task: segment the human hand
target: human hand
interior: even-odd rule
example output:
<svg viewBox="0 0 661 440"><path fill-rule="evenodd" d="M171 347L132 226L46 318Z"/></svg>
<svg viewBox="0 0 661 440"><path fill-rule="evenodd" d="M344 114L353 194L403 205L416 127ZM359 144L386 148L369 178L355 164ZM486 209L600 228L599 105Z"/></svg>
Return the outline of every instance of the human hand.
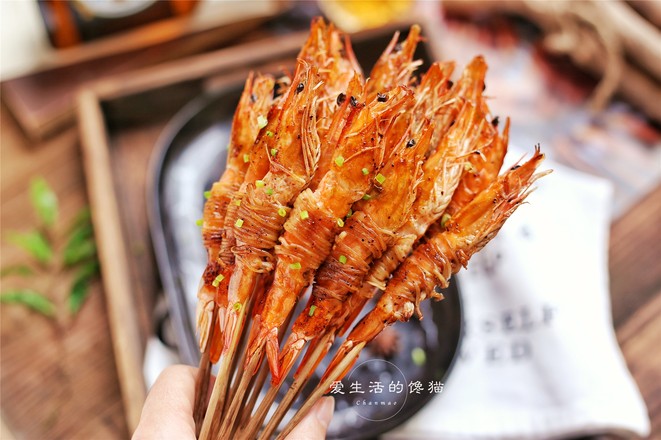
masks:
<svg viewBox="0 0 661 440"><path fill-rule="evenodd" d="M165 369L160 375L152 387L144 405L139 424L133 436L133 440L153 440L158 439L195 440L195 426L193 415L195 380L197 369L189 366L177 365ZM334 402L333 397L324 397L319 401L293 431L287 436L287 440L320 440L325 438L325 434L333 414Z"/></svg>

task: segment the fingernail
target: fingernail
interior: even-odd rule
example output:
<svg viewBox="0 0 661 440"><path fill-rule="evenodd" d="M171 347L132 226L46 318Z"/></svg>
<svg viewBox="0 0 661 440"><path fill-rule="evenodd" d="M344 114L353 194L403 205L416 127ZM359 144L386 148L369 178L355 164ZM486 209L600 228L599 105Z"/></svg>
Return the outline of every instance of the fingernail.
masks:
<svg viewBox="0 0 661 440"><path fill-rule="evenodd" d="M320 422L327 426L330 422L332 418L335 404L334 398L330 396L326 396L321 398L317 404L315 410L315 415Z"/></svg>

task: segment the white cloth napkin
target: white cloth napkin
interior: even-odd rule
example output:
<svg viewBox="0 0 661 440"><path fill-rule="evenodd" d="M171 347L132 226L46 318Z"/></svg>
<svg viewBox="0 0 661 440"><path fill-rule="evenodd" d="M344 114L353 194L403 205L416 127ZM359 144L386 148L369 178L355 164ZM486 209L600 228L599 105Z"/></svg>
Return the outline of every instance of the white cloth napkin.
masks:
<svg viewBox="0 0 661 440"><path fill-rule="evenodd" d="M538 188L510 219L496 238L471 260L468 267L458 278L465 315L465 332L459 357L441 393L404 425L383 437L389 439L519 439L542 439L563 436L574 436L607 431L647 436L651 429L645 406L618 347L613 330L609 301L607 256L612 193L608 182L548 162L544 165L556 171L538 182Z"/></svg>

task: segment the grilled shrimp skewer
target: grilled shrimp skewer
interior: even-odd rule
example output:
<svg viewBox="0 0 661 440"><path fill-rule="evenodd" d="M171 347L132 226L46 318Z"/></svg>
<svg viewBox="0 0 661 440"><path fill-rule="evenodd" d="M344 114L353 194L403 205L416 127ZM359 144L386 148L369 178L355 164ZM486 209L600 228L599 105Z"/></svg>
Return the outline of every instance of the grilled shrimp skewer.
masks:
<svg viewBox="0 0 661 440"><path fill-rule="evenodd" d="M385 102L375 100L367 105L359 103L355 96L351 97L354 106L343 133L331 168L321 181L316 191L306 190L296 200L292 214L285 225L285 231L276 250L278 258L273 285L267 295L262 313L254 318L242 383L246 383L259 365L265 350L274 378L278 373L278 328L282 326L284 319L291 313L300 294L311 281L315 271L329 253L333 239L341 225L341 220L355 201L359 199L370 189L372 182L370 175L381 165L383 150L379 134L386 130L390 120L411 100L411 92L402 88L392 92L392 98Z"/></svg>
<svg viewBox="0 0 661 440"><path fill-rule="evenodd" d="M341 380L354 363L363 347L386 327L397 321L407 321L415 312L420 316L419 303L427 298L442 299L441 295L435 292L434 286L447 287L451 275L466 266L471 256L483 248L497 233L507 219L526 198L534 181L547 173L533 174L544 157L536 147L534 156L521 166L514 166L461 210L447 226L447 230L433 235L425 242L417 247L411 256L407 258L397 270L377 304L354 328L336 354L320 383L278 438L284 438L313 405L329 388L334 381Z"/></svg>
<svg viewBox="0 0 661 440"><path fill-rule="evenodd" d="M215 303L217 289L215 280L221 270L219 258L224 226L224 219L233 194L242 182L248 167L247 163L242 159L244 154L248 154L252 147L259 131L258 117L267 113L272 104L272 94L275 80L270 76L256 76L250 72L234 115L225 171L219 180L213 184L204 207L202 230L203 241L208 253L208 261L200 285L198 293L197 321L200 349L202 353L196 384L195 416L197 433L201 428L209 379L210 361L210 344L212 331L215 326L217 313Z"/></svg>
<svg viewBox="0 0 661 440"><path fill-rule="evenodd" d="M381 165L383 150L380 136L394 116L410 101L411 95L404 89L400 89L386 102L374 101L367 105L357 104L351 116L351 121L341 139L331 170L325 175L316 191L305 190L297 199L291 217L285 226L285 232L276 251L278 258L274 282L266 300L262 316L257 318L260 330L256 332L249 348L250 356L260 356L259 347L265 346L272 374L278 378L277 351L278 347L275 333L282 320L294 306L300 292L309 285L316 270L330 252L333 239L343 223L342 219L350 209L351 205L369 191L373 183L373 177Z"/></svg>
<svg viewBox="0 0 661 440"><path fill-rule="evenodd" d="M490 122L485 119L487 108L482 97L486 64L482 57L475 57L464 70L460 79L448 93L442 95L447 101L442 102L435 113L441 127L446 126L447 134L438 131L434 134L442 137L442 142L438 149L430 155L423 168L425 176L437 176L431 179L427 178L419 188L418 197L412 208L410 217L397 233L397 240L372 267L367 278L367 282L346 304L346 315L338 333L343 334L359 314L363 307L375 293L375 288L383 290L390 275L411 251L416 241L421 238L430 226L439 220L451 201L466 166L473 158L471 151L481 151L493 143L497 131ZM497 174L508 144L500 142L498 147L488 150L493 156L488 159L498 164ZM433 66L421 83L421 87L425 85L427 80L432 84L437 84L436 77L440 76L441 72L433 72ZM459 112L460 104L468 99L468 106ZM468 161L462 158L468 153ZM459 127L453 125L458 119Z"/></svg>
<svg viewBox="0 0 661 440"><path fill-rule="evenodd" d="M217 420L221 397L225 392L229 378L229 369L240 338L249 302L260 272L269 271L272 267L272 256L269 252L276 241L292 200L309 181L316 168L319 149L319 141L316 131L316 94L315 69L300 61L293 82L284 98L282 110L278 112L280 130L272 137L274 146L269 151L270 170L263 178L247 184L246 194L242 196L233 230L237 245L232 250L235 256L235 266L229 279L219 278L218 286L227 286L228 294L223 333L223 360L212 398L214 405L205 417L201 437L207 439L219 422L212 423L212 419Z"/></svg>
<svg viewBox="0 0 661 440"><path fill-rule="evenodd" d="M393 241L395 232L407 219L409 210L415 199L417 185L422 177L420 160L427 150L433 128L428 126L415 138L404 139L377 175L372 177L376 181L372 195L353 206L357 210L347 221L344 230L336 239L332 251L318 272L311 298L307 306L294 323L291 334L285 344L281 356L281 376L273 375L273 383L281 381L293 365L306 342L326 331L328 326L337 319L343 304L351 293L359 289L373 259L378 258Z"/></svg>
<svg viewBox="0 0 661 440"><path fill-rule="evenodd" d="M370 75L370 81L367 87L372 100L385 101L389 99L389 92L399 85L405 85L410 83L412 73L421 63L412 60L415 49L420 39L420 30L418 26L413 26L406 40L400 44L396 44L400 33L396 33L391 42L374 67ZM277 393L278 387L272 386L267 393L255 415L251 419L247 428L242 431L243 438L251 438L255 436L267 412ZM392 126L385 132L384 141L385 148L384 157L389 157L392 150L408 129L407 125L399 122L407 113L403 113L398 116L395 122L396 126ZM325 166L324 151L331 151L325 149L322 143L322 154L319 170L309 187L314 190L325 175L324 170L328 170L332 163ZM333 130L335 120L331 125L327 139L328 144L338 144L339 130ZM446 87L447 79L452 71L451 66L447 66L442 70L446 76L442 87ZM351 93L338 95L337 104L350 99ZM416 133L423 128L421 124L414 127ZM340 220L347 210L338 215ZM277 349L277 345L274 346L273 354ZM250 371L253 367L249 366L246 370ZM424 101L418 98L417 102ZM335 119L339 116L336 112ZM297 218L293 214L292 219Z"/></svg>
<svg viewBox="0 0 661 440"><path fill-rule="evenodd" d="M415 199L415 189L421 178L421 159L427 150L433 130L428 124L416 138L405 137L378 174L371 176L376 181L374 195L354 205L357 211L348 218L342 232L338 236L330 254L320 269L308 304L295 321L290 335L283 348L279 376L273 375L272 386L276 391L292 367L307 342L319 336L317 343L309 348L309 357L316 368L316 360L324 356L332 342L334 333L326 331L343 310L342 304L351 293L359 288L373 258L381 254L393 239L394 233L405 220L409 209ZM262 433L261 438L268 438L277 427L282 417L297 394L299 389L314 368L306 365L302 364L303 372L297 372L297 381L290 389Z"/></svg>
<svg viewBox="0 0 661 440"><path fill-rule="evenodd" d="M274 80L271 76L255 76L250 72L233 118L232 129L228 151L226 168L221 178L213 184L204 207L202 230L203 241L208 253L208 262L202 278L198 295L199 301L197 315L200 349L204 352L209 341L212 308L216 290L214 281L219 273L219 255L223 234L225 214L234 193L242 183L249 164L243 160L244 154L249 154L260 129L258 120L260 116L265 116L271 106Z"/></svg>
<svg viewBox="0 0 661 440"><path fill-rule="evenodd" d="M446 101L450 85L448 79L453 67L452 63L435 63L424 76L418 88L414 104L407 113L400 115L386 137L386 143L394 137L391 132L397 133L401 145L402 137L399 130L410 126L412 130L420 130L429 117L441 125L442 129L432 126L430 134L432 139L439 139L454 119L461 121L453 127L450 134L439 144L427 149L427 141L422 148L434 152L423 166L424 178L417 190L417 199L411 210L414 214L423 207L424 212L434 211L429 208L430 203L440 204L438 216L449 201L461 169L460 163L445 167L457 156L462 156L473 142L481 120L476 110L468 104L459 116L458 112L465 101L455 98L450 102ZM322 269L317 276L318 283L314 290L320 292L324 283L336 298L344 298L351 292L346 303L329 301L335 304L334 313L324 313L324 307L317 313L310 304L307 313L313 312L314 318L309 319L307 337L305 332L299 332L297 341L290 339L285 346L281 359L282 367L281 378L287 374L307 340L314 335L319 337L312 342L297 374L294 384L290 387L264 432L266 438L277 426L279 421L295 398L311 372L325 355L333 340L337 328L351 310L355 309L357 314L372 294L372 288L367 288L367 294L358 295L359 288L373 258L378 258L385 249L393 244L391 239L379 236L378 231L385 231L372 222L370 230L375 232L378 236L366 238L375 242L374 255L366 248L367 255L355 258L366 262L361 269L349 269L349 265L342 265L338 259L354 253L349 250L338 251L334 258L329 258L331 271ZM345 234L346 243L352 243L357 240L366 239L364 226L354 229L348 229ZM447 167L457 175L447 180L441 180L442 173ZM392 231L402 226L401 222L409 219L406 214ZM296 320L299 324L305 320L305 312ZM336 284L335 279L352 281ZM351 305L356 302L362 303L352 309ZM409 146L416 146L414 138ZM411 204L404 204L407 212ZM351 222L363 215L359 213ZM410 139L404 139L407 145ZM396 224L390 222L391 227Z"/></svg>

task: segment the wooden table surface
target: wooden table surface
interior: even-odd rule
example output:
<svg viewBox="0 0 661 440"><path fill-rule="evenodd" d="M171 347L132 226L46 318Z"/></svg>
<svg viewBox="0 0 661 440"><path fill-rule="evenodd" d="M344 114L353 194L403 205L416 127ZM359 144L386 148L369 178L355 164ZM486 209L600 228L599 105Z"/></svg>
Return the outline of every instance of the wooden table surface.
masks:
<svg viewBox="0 0 661 440"><path fill-rule="evenodd" d="M3 305L1 309L1 350L0 370L3 430L0 437L10 439L7 429L17 438L34 439L116 439L128 437L114 362L102 288L98 282L93 285L90 297L76 318L48 319L20 307ZM655 189L612 225L610 248L610 273L614 323L623 353L646 402L652 421L653 436L661 436L661 352L659 346L661 331L661 240L658 223L661 218L661 186ZM2 267L16 263L22 258L19 251L6 244L6 231L24 229L33 219L27 193L30 177L43 175L60 197L61 225L66 225L87 202L85 180L82 168L77 131L72 128L41 144L30 143L19 130L16 123L3 106L0 118L1 146L1 185ZM68 285L64 279L48 286L48 295L63 309ZM53 231L56 238L66 234L65 226L60 226Z"/></svg>

